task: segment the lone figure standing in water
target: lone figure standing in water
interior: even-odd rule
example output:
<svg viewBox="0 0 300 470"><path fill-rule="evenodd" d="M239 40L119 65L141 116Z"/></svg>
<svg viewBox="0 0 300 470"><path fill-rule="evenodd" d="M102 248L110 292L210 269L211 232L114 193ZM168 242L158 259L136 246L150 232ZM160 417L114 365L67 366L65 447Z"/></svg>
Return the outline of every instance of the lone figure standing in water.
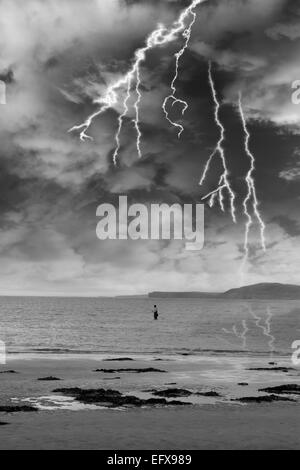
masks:
<svg viewBox="0 0 300 470"><path fill-rule="evenodd" d="M158 318L158 310L156 305L155 304L153 310L154 320L157 320Z"/></svg>

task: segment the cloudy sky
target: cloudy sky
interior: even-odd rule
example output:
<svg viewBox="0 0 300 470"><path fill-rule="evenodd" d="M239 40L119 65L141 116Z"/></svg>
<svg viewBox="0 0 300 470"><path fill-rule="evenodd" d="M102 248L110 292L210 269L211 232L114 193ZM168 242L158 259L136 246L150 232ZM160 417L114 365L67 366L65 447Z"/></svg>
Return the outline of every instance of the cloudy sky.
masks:
<svg viewBox="0 0 300 470"><path fill-rule="evenodd" d="M154 290L223 290L240 285L266 281L300 283L300 159L300 107L291 102L292 83L300 78L300 6L296 0L208 0L194 9L197 14L189 46L181 60L177 84L178 96L190 105L183 120L178 106L169 109L171 118L182 123L185 129L179 141L175 130L165 118L161 104L169 93L175 65L174 55L184 43L183 37L149 52L141 68L142 96L140 107L142 159L136 153L132 106L124 122L117 168L113 166L114 139L125 91L120 89L118 102L107 112L95 119L88 132L94 139L80 142L79 132L67 132L71 127L79 124L98 109L95 101L104 96L107 88L130 70L135 50L143 46L148 35L161 23L170 26L189 2L176 0L34 0L0 0L0 79L6 83L6 105L0 105L0 295L100 295L139 294ZM187 252L180 241L99 241L96 236L96 207L103 202L117 203L118 195L127 195L130 202L157 203L200 203L202 197L217 188L222 169L218 155L214 157L204 185L198 186L204 166L219 137L208 78L209 60L221 106L220 115L226 131L225 149L230 183L236 195L237 223L232 222L228 195L224 192L225 213L218 205L205 207L205 248L200 252ZM250 147L256 161L255 178L259 209L266 226L266 253L261 248L258 222L251 227L249 258L243 266L245 222L242 205L248 192L245 177L249 169L249 160L245 152L243 129L237 106L240 92L251 138Z"/></svg>

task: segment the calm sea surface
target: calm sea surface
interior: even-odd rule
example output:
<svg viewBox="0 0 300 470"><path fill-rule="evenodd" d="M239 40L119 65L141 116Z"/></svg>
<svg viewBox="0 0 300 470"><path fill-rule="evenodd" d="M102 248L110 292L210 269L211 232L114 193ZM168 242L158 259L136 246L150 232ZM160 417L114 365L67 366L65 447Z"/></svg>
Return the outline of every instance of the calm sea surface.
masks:
<svg viewBox="0 0 300 470"><path fill-rule="evenodd" d="M181 354L262 354L269 353L291 355L291 343L300 338L300 301L259 302L255 301L221 301L192 299L144 299L84 298L28 298L0 297L0 340L4 342L8 352L72 353ZM154 303L158 305L160 316L158 321L154 321L151 311Z"/></svg>

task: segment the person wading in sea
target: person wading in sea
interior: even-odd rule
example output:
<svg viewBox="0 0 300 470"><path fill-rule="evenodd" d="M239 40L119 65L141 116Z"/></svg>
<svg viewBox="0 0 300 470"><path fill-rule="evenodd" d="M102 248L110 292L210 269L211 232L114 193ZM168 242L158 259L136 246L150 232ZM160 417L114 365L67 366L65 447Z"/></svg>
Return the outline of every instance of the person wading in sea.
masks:
<svg viewBox="0 0 300 470"><path fill-rule="evenodd" d="M158 318L158 310L156 305L155 304L153 310L154 320L157 320Z"/></svg>

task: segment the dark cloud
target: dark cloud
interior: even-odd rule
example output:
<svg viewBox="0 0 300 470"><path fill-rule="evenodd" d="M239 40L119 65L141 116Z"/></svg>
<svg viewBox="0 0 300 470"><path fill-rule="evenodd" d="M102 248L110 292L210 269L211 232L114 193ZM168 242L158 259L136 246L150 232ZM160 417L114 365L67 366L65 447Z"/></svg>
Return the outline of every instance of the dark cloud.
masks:
<svg viewBox="0 0 300 470"><path fill-rule="evenodd" d="M276 223L281 227L282 227L287 234L292 237L296 237L300 235L300 228L299 221L294 220L286 216L282 215L278 215L272 219L272 222Z"/></svg>
<svg viewBox="0 0 300 470"><path fill-rule="evenodd" d="M251 227L251 255L247 276L247 283L269 280L292 281L299 277L299 263L294 254L299 248L300 235L298 230L299 172L298 157L300 108L291 103L290 82L300 78L298 25L299 9L296 3L286 0L233 0L204 2L197 9L197 18L189 47L181 61L177 84L177 95L188 102L189 108L182 119L180 106L169 107L170 116L186 128L180 140L163 114L162 103L168 94L175 69L174 55L182 43L182 39L149 53L141 71L142 97L140 110L143 158L138 160L131 105L121 136L121 147L117 168L112 163L119 114L123 112L122 101L94 121L89 131L94 140L81 143L77 132L69 133L71 127L80 123L98 107L93 101L102 96L111 82L120 78L129 69L136 48L140 47L159 21L169 25L188 1L142 1L92 0L88 3L77 0L48 0L44 2L5 0L0 4L0 79L7 83L7 106L0 106L0 255L0 279L3 293L13 288L20 293L54 293L107 294L158 290L230 288L239 282L240 263L243 256L244 225L243 202L247 192L245 181L249 163L244 147L244 135L237 109L238 92L242 90L244 108L251 136L250 145L256 160L255 176L260 207L267 225L268 253L262 256L259 244L257 223ZM226 129L225 151L230 173L229 179L237 195L238 224L232 224L229 213L223 213L217 208L206 208L206 244L201 253L191 255L185 251L182 243L151 241L141 243L125 241L101 243L95 236L97 206L103 202L118 203L119 194L127 194L130 202L195 203L217 186L222 170L220 158L214 158L206 183L200 189L199 181L205 164L219 137L208 79L208 60L213 62L213 74L219 99L222 106L220 115Z"/></svg>
<svg viewBox="0 0 300 470"><path fill-rule="evenodd" d="M14 82L14 73L12 69L10 69L6 71L0 73L0 80L6 83L6 84L10 84Z"/></svg>

